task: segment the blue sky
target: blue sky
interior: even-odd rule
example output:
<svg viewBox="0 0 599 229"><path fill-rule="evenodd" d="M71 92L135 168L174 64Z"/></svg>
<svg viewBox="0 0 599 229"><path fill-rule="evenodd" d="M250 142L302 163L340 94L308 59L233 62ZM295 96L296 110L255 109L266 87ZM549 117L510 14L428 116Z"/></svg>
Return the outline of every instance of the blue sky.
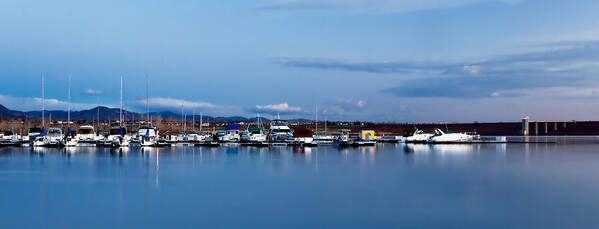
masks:
<svg viewBox="0 0 599 229"><path fill-rule="evenodd" d="M74 107L81 109L94 106L98 93L103 105L119 106L119 76L124 75L126 100L130 109L144 111L145 77L149 75L152 110L180 110L182 103L188 111L204 112L209 115L253 115L258 112L271 116L279 112L286 118L313 117L316 104L322 117L339 120L363 120L407 122L512 121L529 114L532 119L561 119L596 120L599 112L599 5L597 1L474 0L271 0L249 1L105 1L92 2L74 1L0 1L0 76L0 103L12 109L25 110L39 109L40 75L44 72L50 109L65 109L67 75L72 74Z"/></svg>

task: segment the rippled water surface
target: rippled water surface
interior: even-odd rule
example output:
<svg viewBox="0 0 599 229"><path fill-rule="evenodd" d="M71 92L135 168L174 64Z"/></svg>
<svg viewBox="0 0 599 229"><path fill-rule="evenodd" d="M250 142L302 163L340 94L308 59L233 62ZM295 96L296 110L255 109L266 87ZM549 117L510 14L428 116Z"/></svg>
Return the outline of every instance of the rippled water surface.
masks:
<svg viewBox="0 0 599 229"><path fill-rule="evenodd" d="M136 148L121 151L108 148L34 149L23 147L0 147L0 228L276 228L599 228L599 145L592 140L541 144L423 145L415 144L379 144L374 147L342 148L331 146L310 148L290 147L257 148L240 146L209 148L202 147Z"/></svg>

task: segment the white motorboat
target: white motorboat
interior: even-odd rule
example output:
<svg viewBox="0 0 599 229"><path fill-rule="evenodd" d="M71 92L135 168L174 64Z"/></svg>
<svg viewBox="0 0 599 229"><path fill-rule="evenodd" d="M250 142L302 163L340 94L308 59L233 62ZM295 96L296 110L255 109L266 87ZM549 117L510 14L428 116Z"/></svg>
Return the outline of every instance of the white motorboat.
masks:
<svg viewBox="0 0 599 229"><path fill-rule="evenodd" d="M470 142L475 138L471 135L470 135L463 133L446 133L441 130L437 128L437 129L434 130L435 134L431 137L429 138L427 142L432 143L457 143Z"/></svg>
<svg viewBox="0 0 599 229"><path fill-rule="evenodd" d="M115 146L116 147L128 147L130 144L132 139L130 135L127 134L127 129L123 126L119 124L114 124L110 129L110 131L108 137L106 138L105 145Z"/></svg>
<svg viewBox="0 0 599 229"><path fill-rule="evenodd" d="M295 142L300 145L311 146L316 146L317 144L318 143L314 142L313 134L312 130L305 128L297 128L293 130L294 135L293 133L294 142Z"/></svg>
<svg viewBox="0 0 599 229"><path fill-rule="evenodd" d="M87 125L83 125L85 126L80 126L77 132L77 134L76 136L79 142L86 142L91 143L95 141L96 139L96 133L93 126Z"/></svg>
<svg viewBox="0 0 599 229"><path fill-rule="evenodd" d="M34 146L58 147L64 145L63 136L62 130L58 128L50 128L47 134L42 136L38 136L34 142Z"/></svg>
<svg viewBox="0 0 599 229"><path fill-rule="evenodd" d="M267 140L267 136L263 133L263 129L258 126L254 126L252 125L246 128L242 135L242 141L246 142L247 145L254 145L259 146L264 145L268 145Z"/></svg>
<svg viewBox="0 0 599 229"><path fill-rule="evenodd" d="M268 139L271 141L288 141L293 140L293 130L288 126L288 122L284 120L281 120L279 116L278 115L277 119L271 121L270 126L269 135Z"/></svg>
<svg viewBox="0 0 599 229"><path fill-rule="evenodd" d="M421 130L417 129L416 129L411 133L407 132L406 135L403 135L406 137L405 142L409 142L416 143L421 142L423 143L428 141L430 137L434 136Z"/></svg>
<svg viewBox="0 0 599 229"><path fill-rule="evenodd" d="M137 135L139 139L141 146L157 146L158 144L158 139L157 130L156 128L152 126L147 126L149 127L143 127L138 130Z"/></svg>
<svg viewBox="0 0 599 229"><path fill-rule="evenodd" d="M16 144L21 142L22 141L22 137L14 132L13 130L6 130L1 134L0 134L2 137L0 138L0 142L3 144Z"/></svg>
<svg viewBox="0 0 599 229"><path fill-rule="evenodd" d="M331 135L323 134L317 134L319 135L314 135L313 138L314 142L315 142L320 145L323 144L333 144L337 141L337 137Z"/></svg>
<svg viewBox="0 0 599 229"><path fill-rule="evenodd" d="M228 124L224 133L224 135L219 136L218 140L221 142L239 142L241 139L241 137L239 133L239 128L237 124Z"/></svg>

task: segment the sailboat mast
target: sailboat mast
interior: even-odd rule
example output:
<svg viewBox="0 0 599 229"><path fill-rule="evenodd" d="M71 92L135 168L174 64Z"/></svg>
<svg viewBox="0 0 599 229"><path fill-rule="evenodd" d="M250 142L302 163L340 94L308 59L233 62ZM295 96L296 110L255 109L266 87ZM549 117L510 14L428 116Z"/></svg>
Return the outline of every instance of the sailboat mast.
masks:
<svg viewBox="0 0 599 229"><path fill-rule="evenodd" d="M195 132L195 110L193 110L192 113L192 131Z"/></svg>
<svg viewBox="0 0 599 229"><path fill-rule="evenodd" d="M182 120L181 118L182 123L183 133L185 133L186 129L186 123L184 109L184 102L182 102L181 106L181 110Z"/></svg>
<svg viewBox="0 0 599 229"><path fill-rule="evenodd" d="M203 112L201 112L200 115L200 134L202 131L203 121L202 123L203 119Z"/></svg>
<svg viewBox="0 0 599 229"><path fill-rule="evenodd" d="M45 94L44 77L44 73L42 73L41 76L41 82L42 100L42 128L46 127L45 126Z"/></svg>
<svg viewBox="0 0 599 229"><path fill-rule="evenodd" d="M263 127L261 122L260 113L257 113L257 117L258 125L261 130L262 131L263 131Z"/></svg>
<svg viewBox="0 0 599 229"><path fill-rule="evenodd" d="M120 81L120 106L119 123L120 127L122 127L123 117L123 85L123 77L121 74Z"/></svg>
<svg viewBox="0 0 599 229"><path fill-rule="evenodd" d="M71 103L71 76L69 73L68 78L68 109L67 122L67 126L70 127L70 119Z"/></svg>
<svg viewBox="0 0 599 229"><path fill-rule="evenodd" d="M100 109L99 94L97 96L97 133L99 132L100 128Z"/></svg>
<svg viewBox="0 0 599 229"><path fill-rule="evenodd" d="M326 115L325 116L324 126L325 128L324 133L326 136L327 132L327 120L328 120ZM326 114L326 109L325 112Z"/></svg>
<svg viewBox="0 0 599 229"><path fill-rule="evenodd" d="M316 119L315 124L315 133L317 136L318 132L318 108L316 104L315 107L315 121Z"/></svg>
<svg viewBox="0 0 599 229"><path fill-rule="evenodd" d="M146 75L146 122L150 121L149 120L149 82L148 75Z"/></svg>

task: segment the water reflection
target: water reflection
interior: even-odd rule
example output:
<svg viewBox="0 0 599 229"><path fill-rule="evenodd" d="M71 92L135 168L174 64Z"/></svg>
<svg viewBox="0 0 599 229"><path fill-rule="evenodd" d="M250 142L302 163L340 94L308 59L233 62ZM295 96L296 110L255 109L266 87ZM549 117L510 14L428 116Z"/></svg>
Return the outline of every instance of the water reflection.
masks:
<svg viewBox="0 0 599 229"><path fill-rule="evenodd" d="M430 148L430 150L436 153L443 154L460 155L464 155L473 152L474 147L480 145L466 144L432 144L427 146L431 147Z"/></svg>
<svg viewBox="0 0 599 229"><path fill-rule="evenodd" d="M199 147L185 146L158 148L143 148L77 147L70 149L14 147L0 148L0 212L10 212L11 216L0 222L2 229L28 222L30 228L51 227L77 227L76 223L62 220L68 216L93 226L99 217L129 222L128 226L161 227L240 227L230 223L230 212L251 206L252 210L234 218L242 226L280 228L290 225L301 227L337 225L346 229L348 221L356 228L368 228L375 219L377 223L399 227L425 227L485 228L501 225L512 228L568 228L572 225L595 225L592 213L599 211L598 176L596 144L521 144L433 145L401 144L378 144L373 147L249 147L241 146L215 147ZM577 214L570 214L562 220L575 219L571 225L552 221L546 224L547 215L562 214L565 208ZM31 212L45 216L43 221L30 220ZM269 225L257 223L256 218L271 218ZM167 214L164 209L169 209L168 217L147 217ZM362 214L367 208L370 214Z"/></svg>

